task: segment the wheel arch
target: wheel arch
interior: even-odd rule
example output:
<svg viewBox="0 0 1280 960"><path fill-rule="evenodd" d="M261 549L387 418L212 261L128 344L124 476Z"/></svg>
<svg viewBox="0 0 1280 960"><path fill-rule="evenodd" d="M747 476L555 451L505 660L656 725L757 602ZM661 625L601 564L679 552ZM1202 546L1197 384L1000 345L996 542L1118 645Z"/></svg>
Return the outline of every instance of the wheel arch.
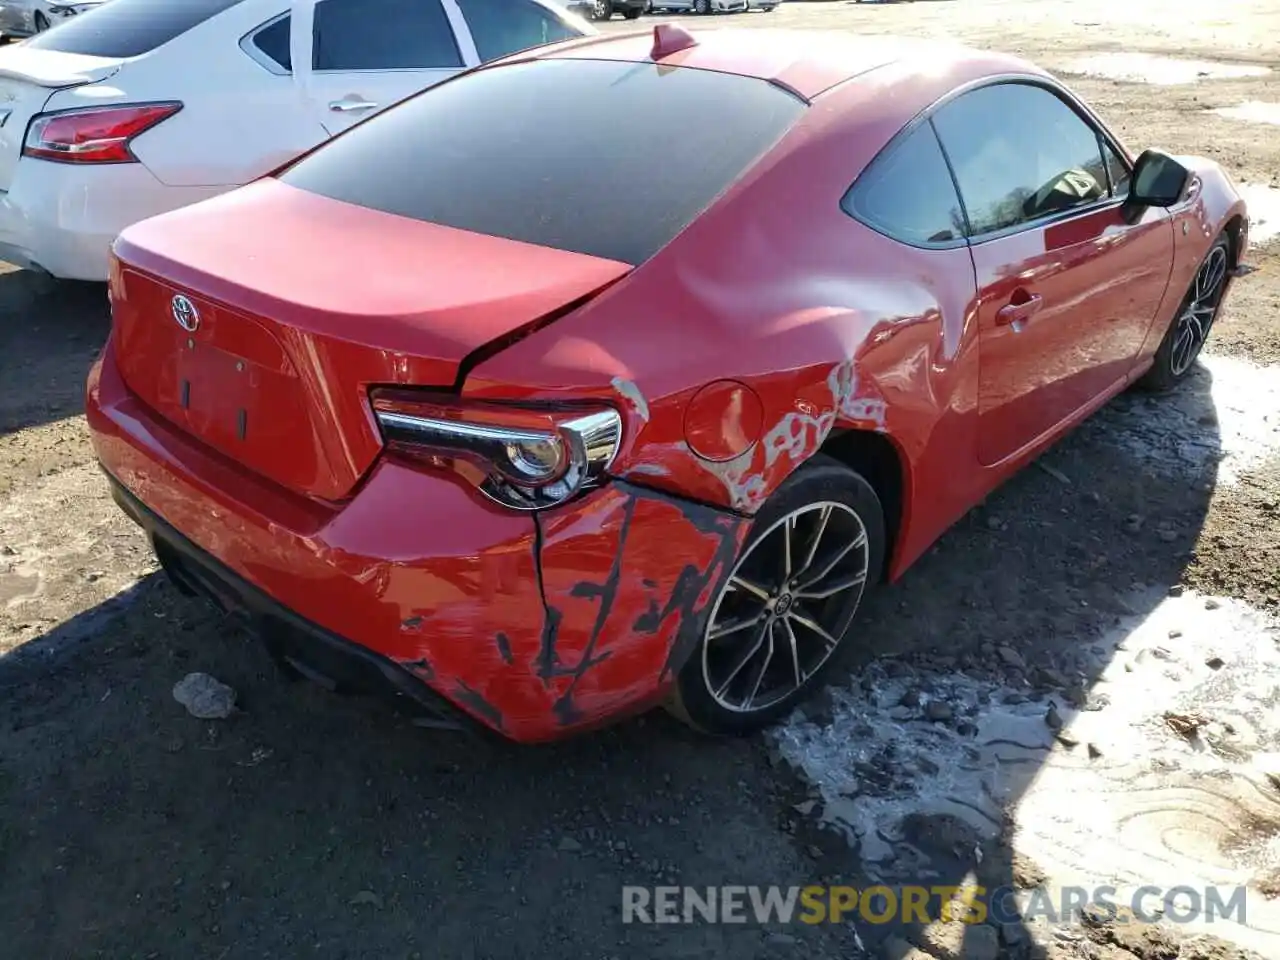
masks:
<svg viewBox="0 0 1280 960"><path fill-rule="evenodd" d="M904 516L908 474L907 462L898 446L886 433L857 428L835 428L816 452L833 459L860 474L875 490L884 511L886 541L883 568L880 572L881 579L887 579L897 551Z"/></svg>

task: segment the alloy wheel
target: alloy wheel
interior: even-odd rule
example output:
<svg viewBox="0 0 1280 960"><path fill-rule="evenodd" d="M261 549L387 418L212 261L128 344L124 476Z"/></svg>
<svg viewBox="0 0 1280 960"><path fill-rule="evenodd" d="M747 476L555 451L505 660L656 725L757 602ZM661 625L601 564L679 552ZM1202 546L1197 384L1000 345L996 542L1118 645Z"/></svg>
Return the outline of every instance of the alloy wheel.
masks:
<svg viewBox="0 0 1280 960"><path fill-rule="evenodd" d="M1182 375L1196 359L1205 343L1220 304L1227 275L1227 251L1225 246L1217 244L1196 273L1188 303L1178 318L1170 360L1171 370L1174 376Z"/></svg>
<svg viewBox="0 0 1280 960"><path fill-rule="evenodd" d="M595 0L593 10L594 19L601 21L610 19L612 15L612 7L611 0Z"/></svg>
<svg viewBox="0 0 1280 960"><path fill-rule="evenodd" d="M702 646L702 676L708 693L719 706L734 713L749 714L767 710L795 692L831 658L863 592L868 577L870 558L868 533L858 513L843 503L826 501L809 504L777 520L740 558L713 607Z"/></svg>

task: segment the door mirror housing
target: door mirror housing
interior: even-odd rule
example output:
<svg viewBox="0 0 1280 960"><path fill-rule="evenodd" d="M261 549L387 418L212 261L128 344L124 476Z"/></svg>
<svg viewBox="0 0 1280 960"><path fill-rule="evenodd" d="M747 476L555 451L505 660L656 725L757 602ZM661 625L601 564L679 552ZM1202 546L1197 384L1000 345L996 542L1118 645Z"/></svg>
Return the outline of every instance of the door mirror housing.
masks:
<svg viewBox="0 0 1280 960"><path fill-rule="evenodd" d="M1166 208L1174 205L1181 199L1191 176L1190 170L1172 157L1160 150L1148 149L1139 156L1133 169L1128 200L1130 205L1138 207L1155 207Z"/></svg>

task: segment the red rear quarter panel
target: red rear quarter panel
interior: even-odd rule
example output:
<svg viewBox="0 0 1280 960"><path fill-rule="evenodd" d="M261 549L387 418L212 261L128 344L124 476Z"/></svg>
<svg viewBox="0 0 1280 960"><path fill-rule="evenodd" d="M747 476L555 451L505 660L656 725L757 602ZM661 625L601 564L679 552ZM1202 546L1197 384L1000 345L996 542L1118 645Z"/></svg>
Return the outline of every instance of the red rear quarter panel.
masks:
<svg viewBox="0 0 1280 960"><path fill-rule="evenodd" d="M476 367L464 386L474 396L537 398L589 394L609 398L627 412L626 439L612 470L616 475L749 515L839 427L873 431L886 435L900 454L904 475L904 509L894 568L899 571L980 495L985 482L974 457L973 410L976 398L975 281L967 252L909 249L866 228L843 212L839 202L854 178L899 129L948 90L1016 63L1000 58L955 61L926 73L911 61L883 68L821 96L780 144L658 255L588 305ZM732 459L713 462L689 450L689 401L705 384L728 380L749 388L721 413L722 451L756 424L753 447ZM694 411L705 434L708 415Z"/></svg>

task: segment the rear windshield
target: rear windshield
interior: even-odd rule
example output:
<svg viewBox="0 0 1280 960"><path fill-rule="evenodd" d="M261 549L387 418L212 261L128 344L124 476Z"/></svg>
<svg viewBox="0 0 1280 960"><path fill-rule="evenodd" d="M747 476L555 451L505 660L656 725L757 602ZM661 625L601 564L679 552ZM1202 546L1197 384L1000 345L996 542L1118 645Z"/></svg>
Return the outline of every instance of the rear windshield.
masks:
<svg viewBox="0 0 1280 960"><path fill-rule="evenodd" d="M128 58L146 54L242 0L108 0L100 6L63 22L54 30L38 35L26 42L28 46L60 52L112 58Z"/></svg>
<svg viewBox="0 0 1280 960"><path fill-rule="evenodd" d="M806 107L799 99L765 81L696 69L660 67L647 63L549 59L496 67L443 84L359 125L283 172L284 183L335 199L410 218L633 264L647 260L690 222L784 134Z"/></svg>

